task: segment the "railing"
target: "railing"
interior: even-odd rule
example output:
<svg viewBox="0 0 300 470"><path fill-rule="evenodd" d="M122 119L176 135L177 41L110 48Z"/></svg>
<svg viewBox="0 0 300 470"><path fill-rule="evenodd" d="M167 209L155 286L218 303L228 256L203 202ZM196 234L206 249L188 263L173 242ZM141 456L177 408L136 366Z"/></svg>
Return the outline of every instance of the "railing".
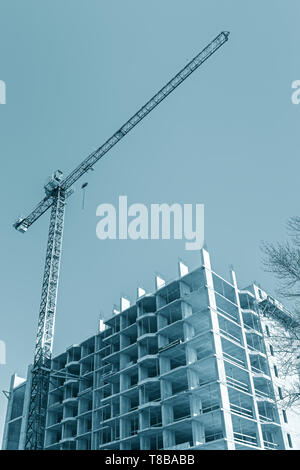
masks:
<svg viewBox="0 0 300 470"><path fill-rule="evenodd" d="M166 325L163 326L158 329L160 330L168 326L173 325L178 322L181 322L183 319L182 315L176 316L174 319L174 315L172 318L172 313L170 317L170 318L164 317L167 318L167 322Z"/></svg>
<svg viewBox="0 0 300 470"><path fill-rule="evenodd" d="M139 405L137 405L132 407L127 411L130 412L136 410L139 408Z"/></svg>
<svg viewBox="0 0 300 470"><path fill-rule="evenodd" d="M64 400L62 396L61 400L56 401L52 403L49 403L49 407L52 407L53 405L53 407L58 405L62 405L62 401Z"/></svg>
<svg viewBox="0 0 300 470"><path fill-rule="evenodd" d="M273 399L271 395L270 394L257 389L255 389L255 394L259 397L267 398L272 399Z"/></svg>
<svg viewBox="0 0 300 470"><path fill-rule="evenodd" d="M191 447L190 442L185 442L180 444L179 444L169 447L168 447L163 450L182 450L189 449Z"/></svg>
<svg viewBox="0 0 300 470"><path fill-rule="evenodd" d="M257 438L250 435L234 432L234 440L239 442L247 444L252 445L258 446L257 439Z"/></svg>
<svg viewBox="0 0 300 470"><path fill-rule="evenodd" d="M157 423L151 424L150 423L150 427L161 427L162 426L162 422Z"/></svg>
<svg viewBox="0 0 300 470"><path fill-rule="evenodd" d="M173 422L176 422L184 419L188 419L191 418L191 414L190 413L184 416L181 416L177 418L174 418Z"/></svg>
<svg viewBox="0 0 300 470"><path fill-rule="evenodd" d="M121 371L122 371L132 366L138 362L136 361L130 360L132 361L127 362L129 363L124 364L120 370Z"/></svg>
<svg viewBox="0 0 300 470"><path fill-rule="evenodd" d="M265 375L269 375L268 374L266 371L256 368L258 367L252 366L251 365L251 370L256 373Z"/></svg>
<svg viewBox="0 0 300 470"><path fill-rule="evenodd" d="M259 417L262 422L267 422L271 423L275 422L275 420L274 416L271 417L260 414L259 413Z"/></svg>
<svg viewBox="0 0 300 470"><path fill-rule="evenodd" d="M277 448L278 446L279 445L273 442L263 440L265 441L263 441L265 449L268 449L273 450Z"/></svg>
<svg viewBox="0 0 300 470"><path fill-rule="evenodd" d="M109 377L113 375L119 371L117 370L111 370L105 373L101 376L101 379L104 379Z"/></svg>
<svg viewBox="0 0 300 470"><path fill-rule="evenodd" d="M226 378L227 384L232 386L237 389L248 392L249 390L249 385L232 377L226 376Z"/></svg>
<svg viewBox="0 0 300 470"><path fill-rule="evenodd" d="M217 308L216 309L212 308L216 313L220 313L231 320L232 320L236 323L239 323L239 320L237 316L233 315L228 312L217 306Z"/></svg>
<svg viewBox="0 0 300 470"><path fill-rule="evenodd" d="M129 342L128 344L124 344L123 346L123 343L121 347L120 345L120 351L122 351L126 349L127 347L128 349L130 345L131 346L135 344L137 344L137 337L133 338L130 338Z"/></svg>
<svg viewBox="0 0 300 470"><path fill-rule="evenodd" d="M237 414L250 418L253 418L253 411L250 409L245 408L239 405L234 404L230 403L230 406L231 410Z"/></svg>
<svg viewBox="0 0 300 470"><path fill-rule="evenodd" d="M245 367L245 362L242 360L230 355L229 353L223 352L223 355L225 359L227 359L232 362L243 367Z"/></svg>
<svg viewBox="0 0 300 470"><path fill-rule="evenodd" d="M254 352L257 353L263 354L265 353L261 350L257 348L259 347L250 346L252 345L247 344L247 346L249 350Z"/></svg>
<svg viewBox="0 0 300 470"><path fill-rule="evenodd" d="M211 442L216 440L223 439L223 433L219 432L219 433L210 434L205 436L205 442L208 443L206 442Z"/></svg>
<svg viewBox="0 0 300 470"><path fill-rule="evenodd" d="M159 397L160 398L152 399L149 398L147 402L141 404L141 406L148 405L149 403L156 402L160 402L162 399Z"/></svg>
<svg viewBox="0 0 300 470"><path fill-rule="evenodd" d="M222 334L230 339L232 339L237 342L240 343L241 343L241 339L233 335L227 331L222 329L220 329L220 331Z"/></svg>
<svg viewBox="0 0 300 470"><path fill-rule="evenodd" d="M158 352L162 352L170 348L182 343L183 341L181 339L177 339L167 345L163 346L158 349Z"/></svg>
<svg viewBox="0 0 300 470"><path fill-rule="evenodd" d="M244 326L246 331L246 333L250 333L261 334L260 328L258 324L256 325L250 325L244 322Z"/></svg>
<svg viewBox="0 0 300 470"><path fill-rule="evenodd" d="M220 409L220 408L219 404L214 404L216 405L213 405L200 409L200 414L203 414L213 411Z"/></svg>

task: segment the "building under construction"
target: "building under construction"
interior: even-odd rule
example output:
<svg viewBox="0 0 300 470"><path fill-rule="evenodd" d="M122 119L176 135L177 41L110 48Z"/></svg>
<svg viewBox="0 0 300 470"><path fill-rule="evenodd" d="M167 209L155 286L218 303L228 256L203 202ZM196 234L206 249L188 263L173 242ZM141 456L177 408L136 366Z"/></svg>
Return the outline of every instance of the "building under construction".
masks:
<svg viewBox="0 0 300 470"><path fill-rule="evenodd" d="M300 448L300 432L294 408L283 409L282 396L286 381L281 375L280 363L272 345L272 329L290 314L282 306L254 284L244 289L238 288L235 273L231 271L231 282L226 281L211 270L209 253L202 249L202 265L190 273L186 265L179 263L179 278L169 283L156 276L156 292L149 294L140 288L135 305L122 297L120 309L114 309L113 315L100 324L99 333L78 344L70 346L66 351L52 359L44 443L44 449L116 449L120 450L145 449L283 449ZM3 449L24 449L31 386L29 366L27 381L13 375L10 389L3 443Z"/></svg>

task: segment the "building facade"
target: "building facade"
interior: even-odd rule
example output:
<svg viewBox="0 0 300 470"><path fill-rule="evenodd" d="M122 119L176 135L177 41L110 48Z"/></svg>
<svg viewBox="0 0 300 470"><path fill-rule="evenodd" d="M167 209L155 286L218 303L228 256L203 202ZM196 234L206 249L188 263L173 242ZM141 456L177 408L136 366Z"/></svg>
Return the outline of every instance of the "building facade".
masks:
<svg viewBox="0 0 300 470"><path fill-rule="evenodd" d="M238 289L235 272L231 272L230 283L212 271L208 251L202 250L202 266L190 272L183 263L179 263L179 278L167 284L157 275L155 292L149 295L139 288L136 303L132 305L122 297L120 309L115 309L112 316L102 323L99 333L76 345L71 346L62 354L52 359L52 371L49 389L45 442L45 449L70 449L169 450L194 449L198 450L245 449L300 449L300 416L294 407L284 409L282 395L287 378L280 375L280 366L272 345L272 328L289 314L282 306L254 284L245 289ZM20 382L12 377L3 442L3 448L24 449L26 421L30 392L30 368L27 381Z"/></svg>

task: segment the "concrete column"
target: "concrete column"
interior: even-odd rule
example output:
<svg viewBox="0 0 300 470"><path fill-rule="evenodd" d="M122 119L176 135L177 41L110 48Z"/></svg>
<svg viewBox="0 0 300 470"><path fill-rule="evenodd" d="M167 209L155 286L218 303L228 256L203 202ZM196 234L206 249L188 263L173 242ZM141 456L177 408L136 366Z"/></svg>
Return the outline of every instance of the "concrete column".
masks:
<svg viewBox="0 0 300 470"><path fill-rule="evenodd" d="M165 404L163 405L162 406L162 422L163 426L167 426L165 425L172 423L174 420L174 416L173 407L174 406Z"/></svg>
<svg viewBox="0 0 300 470"><path fill-rule="evenodd" d="M193 326L186 322L184 322L183 326L184 340L186 341L192 338L195 334L195 330Z"/></svg>
<svg viewBox="0 0 300 470"><path fill-rule="evenodd" d="M183 318L187 318L188 316L192 315L192 309L191 305L187 303L182 301L181 303L182 315Z"/></svg>
<svg viewBox="0 0 300 470"><path fill-rule="evenodd" d="M149 395L148 391L147 391L145 386L141 386L139 390L139 402L141 405L147 403L149 399Z"/></svg>
<svg viewBox="0 0 300 470"><path fill-rule="evenodd" d="M182 297L189 294L190 293L190 289L189 285L188 285L182 281L179 281L180 294L181 296Z"/></svg>
<svg viewBox="0 0 300 470"><path fill-rule="evenodd" d="M170 381L163 379L160 381L161 393L161 398L164 399L170 396L172 396L172 385Z"/></svg>
<svg viewBox="0 0 300 470"><path fill-rule="evenodd" d="M188 345L186 347L186 357L187 365L190 364L191 364L197 361L197 351L192 346Z"/></svg>
<svg viewBox="0 0 300 470"><path fill-rule="evenodd" d="M223 421L225 436L227 439L229 451L235 449L233 430L228 391L226 384L226 376L224 362L222 352L222 345L219 330L218 314L210 308L211 320L213 332L214 349L216 354L218 375L220 382L220 394L223 411ZM215 295L214 290L210 259L209 253L205 249L201 249L201 255L205 273L206 283L208 287L208 295L210 307L217 310Z"/></svg>
<svg viewBox="0 0 300 470"><path fill-rule="evenodd" d="M131 404L130 398L122 396L120 398L120 414L122 414L128 412L130 408L130 404Z"/></svg>
<svg viewBox="0 0 300 470"><path fill-rule="evenodd" d="M197 396L193 396L193 394L190 398L190 408L191 416L198 416L200 413L201 415L202 407L202 400Z"/></svg>
<svg viewBox="0 0 300 470"><path fill-rule="evenodd" d="M140 450L150 450L150 438L145 436L141 436L140 439Z"/></svg>
<svg viewBox="0 0 300 470"><path fill-rule="evenodd" d="M26 438L27 426L29 409L30 401L31 390L32 376L32 366L30 365L27 370L27 379L25 393L23 409L23 416L20 435L19 450L25 450ZM44 442L45 443L46 432L45 431Z"/></svg>
<svg viewBox="0 0 300 470"><path fill-rule="evenodd" d="M188 387L190 390L199 387L199 373L188 368L187 371Z"/></svg>
<svg viewBox="0 0 300 470"><path fill-rule="evenodd" d="M124 373L120 374L120 391L123 391L128 389L130 385L130 376Z"/></svg>
<svg viewBox="0 0 300 470"><path fill-rule="evenodd" d="M168 322L166 317L158 313L157 318L157 324L158 330L164 327L165 326L167 326Z"/></svg>
<svg viewBox="0 0 300 470"><path fill-rule="evenodd" d="M169 371L171 367L171 362L169 358L167 357L160 356L159 358L160 368L160 373L162 374Z"/></svg>
<svg viewBox="0 0 300 470"><path fill-rule="evenodd" d="M16 374L14 374L11 378L9 392L8 404L7 406L5 422L3 438L2 445L2 450L7 450L8 440L8 430L9 426L8 424L11 419L12 410L13 398L13 393L14 385Z"/></svg>
<svg viewBox="0 0 300 470"><path fill-rule="evenodd" d="M139 426L141 430L150 427L150 409L148 408L144 410L139 414Z"/></svg>
<svg viewBox="0 0 300 470"><path fill-rule="evenodd" d="M164 449L171 447L176 445L175 439L175 435L174 431L169 430L165 429L164 431L163 429L163 445Z"/></svg>
<svg viewBox="0 0 300 470"><path fill-rule="evenodd" d="M193 444L195 446L200 445L205 443L205 429L203 424L193 420L192 423Z"/></svg>
<svg viewBox="0 0 300 470"><path fill-rule="evenodd" d="M241 327L242 337L242 341L245 348L245 353L247 368L249 371L249 375L250 389L253 396L253 406L254 416L257 423L257 438L259 446L264 449L264 445L262 431L259 418L258 406L257 404L255 390L251 368L251 364L245 331L244 325L239 296L235 271L231 270L232 285L234 285L236 297L236 302L238 306L239 316Z"/></svg>
<svg viewBox="0 0 300 470"><path fill-rule="evenodd" d="M166 299L158 294L156 296L156 308L157 310L163 306L167 304L167 303Z"/></svg>
<svg viewBox="0 0 300 470"><path fill-rule="evenodd" d="M128 418L121 418L120 421L120 438L122 439L130 436L130 430L131 432L130 425L130 419Z"/></svg>

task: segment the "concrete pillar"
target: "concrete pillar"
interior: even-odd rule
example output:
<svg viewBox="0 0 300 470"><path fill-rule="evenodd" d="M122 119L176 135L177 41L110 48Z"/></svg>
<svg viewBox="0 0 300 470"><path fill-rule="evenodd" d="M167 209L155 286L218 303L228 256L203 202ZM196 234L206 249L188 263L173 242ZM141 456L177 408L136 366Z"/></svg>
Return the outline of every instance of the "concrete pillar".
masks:
<svg viewBox="0 0 300 470"><path fill-rule="evenodd" d="M120 421L120 438L122 439L130 436L131 429L130 428L130 418L121 418Z"/></svg>
<svg viewBox="0 0 300 470"><path fill-rule="evenodd" d="M222 345L219 330L218 314L216 312L217 309L212 276L210 258L209 254L205 249L201 249L201 256L205 272L206 284L208 287L208 292L209 304L211 308L210 311L213 334L214 347L217 360L217 369L220 382L220 394L223 411L223 423L225 435L227 439L229 451L235 449L233 429L228 391L226 384L226 376L224 362L222 352Z"/></svg>
<svg viewBox="0 0 300 470"><path fill-rule="evenodd" d="M141 386L139 390L139 402L141 405L147 403L149 400L149 395L148 391L147 391L145 386Z"/></svg>
<svg viewBox="0 0 300 470"><path fill-rule="evenodd" d="M150 427L150 418L151 408L149 407L146 409L142 410L140 414L139 415L139 429L144 430L142 429L146 429Z"/></svg>
<svg viewBox="0 0 300 470"><path fill-rule="evenodd" d="M122 414L128 412L130 408L131 403L130 398L122 396L120 398L120 414Z"/></svg>
<svg viewBox="0 0 300 470"><path fill-rule="evenodd" d="M186 341L192 338L195 334L195 330L193 326L186 322L184 322L183 326L184 340Z"/></svg>
<svg viewBox="0 0 300 470"><path fill-rule="evenodd" d="M264 449L264 445L262 431L259 418L259 413L256 398L255 390L251 368L251 363L249 355L249 350L247 344L247 342L244 325L239 296L235 271L231 270L231 274L232 284L234 285L236 297L236 302L238 306L239 316L241 327L242 337L242 341L245 348L245 353L247 368L249 371L249 375L250 389L253 396L253 406L254 416L257 422L257 438L259 446Z"/></svg>
<svg viewBox="0 0 300 470"><path fill-rule="evenodd" d="M145 436L141 436L140 439L140 450L151 450L150 443L150 438Z"/></svg>
<svg viewBox="0 0 300 470"><path fill-rule="evenodd" d="M162 374L170 370L171 366L171 362L169 358L161 356L160 358L159 356L160 369L160 373Z"/></svg>
<svg viewBox="0 0 300 470"><path fill-rule="evenodd" d="M120 374L120 391L123 391L128 389L130 385L130 376L124 373Z"/></svg>
<svg viewBox="0 0 300 470"><path fill-rule="evenodd" d="M191 390L196 388L199 387L199 373L189 368L187 370L188 388Z"/></svg>
<svg viewBox="0 0 300 470"><path fill-rule="evenodd" d="M161 393L161 398L164 399L170 396L172 396L172 384L170 381L163 379L160 381Z"/></svg>
<svg viewBox="0 0 300 470"><path fill-rule="evenodd" d="M173 406L171 405L165 404L163 405L162 406L162 422L163 426L167 426L166 425L171 423L174 421L174 417Z"/></svg>
<svg viewBox="0 0 300 470"><path fill-rule="evenodd" d="M167 304L167 302L165 298L157 294L156 297L156 308L157 310L163 306Z"/></svg>
<svg viewBox="0 0 300 470"><path fill-rule="evenodd" d="M187 303L182 301L181 303L182 315L183 318L187 318L188 316L192 315L192 309L191 305Z"/></svg>
<svg viewBox="0 0 300 470"><path fill-rule="evenodd" d="M27 370L27 379L25 393L23 409L23 416L20 435L19 450L25 450L26 438L27 426L29 409L30 401L31 390L32 378L32 366L30 365ZM44 438L44 444L45 442L46 432Z"/></svg>
<svg viewBox="0 0 300 470"><path fill-rule="evenodd" d="M163 445L164 449L175 446L176 444L175 439L175 435L174 431L169 430L165 429L164 431L163 429Z"/></svg>
<svg viewBox="0 0 300 470"><path fill-rule="evenodd" d="M197 416L201 414L202 410L202 400L197 396L193 396L193 394L190 398L190 408L191 416Z"/></svg>
<svg viewBox="0 0 300 470"><path fill-rule="evenodd" d="M180 292L180 296L183 297L189 294L190 292L190 286L185 283L181 281L179 283Z"/></svg>
<svg viewBox="0 0 300 470"><path fill-rule="evenodd" d="M192 423L193 444L195 446L200 445L205 443L205 429L203 424L193 420Z"/></svg>
<svg viewBox="0 0 300 470"><path fill-rule="evenodd" d="M8 424L11 419L12 410L13 398L13 391L16 374L14 374L11 378L9 392L8 404L7 406L5 422L3 438L2 445L2 450L6 450L7 449L8 441L8 428L9 428Z"/></svg>
<svg viewBox="0 0 300 470"><path fill-rule="evenodd" d="M197 352L194 347L190 346L192 345L187 345L186 348L186 359L187 365L191 364L197 361Z"/></svg>
<svg viewBox="0 0 300 470"><path fill-rule="evenodd" d="M157 324L158 330L166 326L167 326L168 322L166 317L158 313L157 318Z"/></svg>

